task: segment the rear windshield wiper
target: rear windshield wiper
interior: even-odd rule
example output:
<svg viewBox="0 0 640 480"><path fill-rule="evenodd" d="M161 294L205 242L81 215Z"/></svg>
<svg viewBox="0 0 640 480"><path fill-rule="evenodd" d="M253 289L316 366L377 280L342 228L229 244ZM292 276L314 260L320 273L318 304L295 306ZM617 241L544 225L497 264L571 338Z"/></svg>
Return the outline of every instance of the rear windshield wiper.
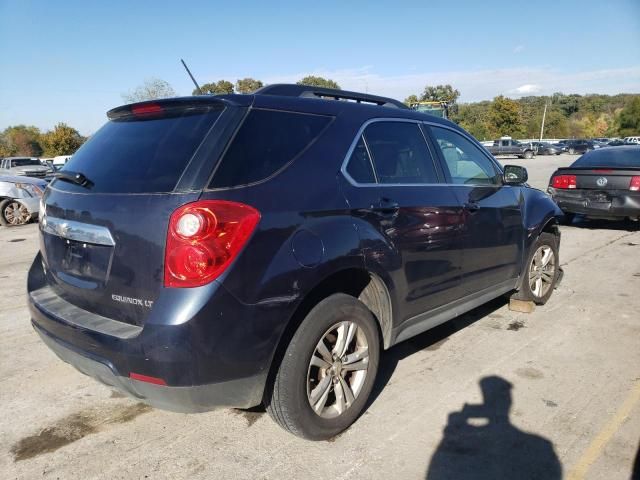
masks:
<svg viewBox="0 0 640 480"><path fill-rule="evenodd" d="M85 175L79 172L63 171L65 170L54 173L54 178L70 182L90 189L93 184Z"/></svg>

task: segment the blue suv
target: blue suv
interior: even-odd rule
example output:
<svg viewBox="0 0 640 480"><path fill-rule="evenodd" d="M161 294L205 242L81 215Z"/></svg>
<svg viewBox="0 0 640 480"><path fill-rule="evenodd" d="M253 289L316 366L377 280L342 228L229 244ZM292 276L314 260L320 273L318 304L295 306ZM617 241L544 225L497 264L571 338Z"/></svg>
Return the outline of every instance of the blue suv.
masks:
<svg viewBox="0 0 640 480"><path fill-rule="evenodd" d="M181 412L201 412L220 406L246 408L264 404L273 418L288 431L311 440L326 439L344 430L362 413L374 383L382 351L508 292L540 304L546 302L559 278L559 209L546 194L526 185L526 170L517 166L502 167L474 138L452 122L413 111L391 98L297 85L270 85L251 95L200 96L152 101L118 107L108 112L109 121L77 152L46 189L40 215L40 248L28 275L28 295L33 328L59 357L84 373L156 407Z"/></svg>

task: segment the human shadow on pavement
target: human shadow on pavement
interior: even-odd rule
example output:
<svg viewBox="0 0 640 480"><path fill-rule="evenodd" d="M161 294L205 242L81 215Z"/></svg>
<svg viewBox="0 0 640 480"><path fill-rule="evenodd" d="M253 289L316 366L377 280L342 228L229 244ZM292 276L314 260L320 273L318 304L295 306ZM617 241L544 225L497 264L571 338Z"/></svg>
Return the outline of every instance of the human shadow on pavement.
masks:
<svg viewBox="0 0 640 480"><path fill-rule="evenodd" d="M638 449L634 462L633 467L631 478L631 480L640 480L640 444L639 442Z"/></svg>
<svg viewBox="0 0 640 480"><path fill-rule="evenodd" d="M558 480L562 478L562 467L551 442L543 437L522 431L510 423L509 414L512 403L512 384L498 376L488 376L479 381L484 400L480 405L465 404L461 410L450 414L443 438L431 459L426 476L426 480L458 479L510 479L527 480L532 479Z"/></svg>

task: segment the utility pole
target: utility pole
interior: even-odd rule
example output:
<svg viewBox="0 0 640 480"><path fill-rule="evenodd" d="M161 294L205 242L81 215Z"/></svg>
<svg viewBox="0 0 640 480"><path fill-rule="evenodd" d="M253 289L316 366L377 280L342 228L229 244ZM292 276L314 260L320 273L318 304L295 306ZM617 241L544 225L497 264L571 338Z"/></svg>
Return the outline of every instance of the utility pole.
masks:
<svg viewBox="0 0 640 480"><path fill-rule="evenodd" d="M540 137L540 142L542 142L544 129L544 125L546 116L547 107L547 103L545 103L542 120L541 126Z"/></svg>

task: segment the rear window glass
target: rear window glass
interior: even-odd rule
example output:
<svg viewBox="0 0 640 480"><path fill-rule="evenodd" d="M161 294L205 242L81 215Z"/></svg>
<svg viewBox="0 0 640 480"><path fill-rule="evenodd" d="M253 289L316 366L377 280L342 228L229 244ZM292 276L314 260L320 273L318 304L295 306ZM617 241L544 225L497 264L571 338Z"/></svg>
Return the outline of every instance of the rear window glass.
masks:
<svg viewBox="0 0 640 480"><path fill-rule="evenodd" d="M610 148L606 148L585 154L574 162L571 167L640 167L640 147L637 148L633 147L628 148L622 147L614 147Z"/></svg>
<svg viewBox="0 0 640 480"><path fill-rule="evenodd" d="M64 170L83 173L93 184L91 191L97 193L150 193L169 192L173 190L188 163L222 110L218 108L203 110L185 110L169 113L160 118L127 117L111 120L99 130L78 150L64 167ZM82 188L57 179L56 188L77 190Z"/></svg>
<svg viewBox="0 0 640 480"><path fill-rule="evenodd" d="M253 109L247 117L224 156L210 184L210 188L223 188L250 184L267 178L283 168L292 161L315 140L333 117L299 113Z"/></svg>

